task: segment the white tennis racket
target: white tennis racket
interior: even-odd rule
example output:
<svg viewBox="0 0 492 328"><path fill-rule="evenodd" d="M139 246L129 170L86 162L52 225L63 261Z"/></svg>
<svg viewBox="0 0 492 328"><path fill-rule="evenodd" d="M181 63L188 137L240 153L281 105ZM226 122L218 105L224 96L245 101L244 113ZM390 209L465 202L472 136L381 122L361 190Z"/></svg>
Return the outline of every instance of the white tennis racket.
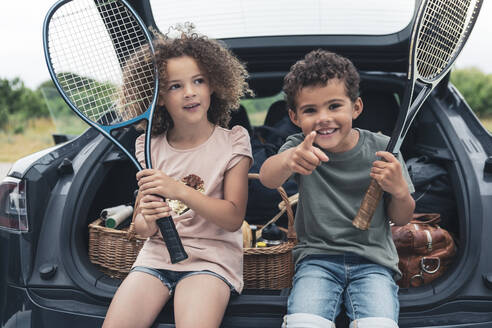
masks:
<svg viewBox="0 0 492 328"><path fill-rule="evenodd" d="M409 64L408 79L402 104L396 125L386 150L396 155L399 151L402 143L414 118L424 102L434 88L449 71L465 44L475 24L483 0L422 0L415 19L410 40L409 53ZM367 230L373 215L384 192L375 180L371 179L370 185L363 199L359 210L352 223L356 227L362 230ZM422 88L418 94L414 96L415 84Z"/></svg>

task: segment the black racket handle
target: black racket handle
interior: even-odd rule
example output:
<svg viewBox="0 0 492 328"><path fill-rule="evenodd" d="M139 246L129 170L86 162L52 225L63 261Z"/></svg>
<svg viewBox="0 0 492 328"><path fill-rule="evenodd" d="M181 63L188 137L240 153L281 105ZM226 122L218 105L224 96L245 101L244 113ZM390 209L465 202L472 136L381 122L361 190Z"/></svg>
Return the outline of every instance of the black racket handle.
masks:
<svg viewBox="0 0 492 328"><path fill-rule="evenodd" d="M189 258L183 246L180 238L177 231L173 220L171 216L161 218L156 221L168 250L170 255L171 261L174 264Z"/></svg>

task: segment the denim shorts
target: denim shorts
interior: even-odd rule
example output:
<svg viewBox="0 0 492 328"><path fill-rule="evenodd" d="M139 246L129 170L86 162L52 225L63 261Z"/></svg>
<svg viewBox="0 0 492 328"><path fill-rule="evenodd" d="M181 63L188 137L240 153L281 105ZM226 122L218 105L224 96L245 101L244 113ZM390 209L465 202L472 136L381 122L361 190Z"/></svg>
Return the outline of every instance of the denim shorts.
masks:
<svg viewBox="0 0 492 328"><path fill-rule="evenodd" d="M344 304L348 316L352 322L374 322L379 320L379 324L367 325L373 327L397 327L399 311L398 288L393 277L394 272L387 268L369 261L360 256L353 254L343 255L314 255L306 257L297 264L291 293L288 300L288 316L294 314L311 314L323 321L334 323ZM357 327L367 326L359 323ZM388 325L381 324L382 322L389 323Z"/></svg>
<svg viewBox="0 0 492 328"><path fill-rule="evenodd" d="M178 282L187 277L194 275L202 274L206 274L214 276L220 279L226 283L229 287L232 293L237 293L235 289L225 278L218 274L208 270L196 271L174 271L162 269L157 269L141 266L137 266L132 268L130 272L143 272L151 275L159 279L169 290L169 294L172 295L174 292Z"/></svg>

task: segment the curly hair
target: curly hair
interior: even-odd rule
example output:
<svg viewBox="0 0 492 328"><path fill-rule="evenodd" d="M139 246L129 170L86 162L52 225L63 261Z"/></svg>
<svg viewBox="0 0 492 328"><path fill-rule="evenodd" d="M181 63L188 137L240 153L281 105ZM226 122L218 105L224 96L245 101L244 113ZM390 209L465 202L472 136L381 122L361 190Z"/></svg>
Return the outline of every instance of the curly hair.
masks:
<svg viewBox="0 0 492 328"><path fill-rule="evenodd" d="M131 81L146 79L152 81L154 80L146 67L151 64L154 58L159 74L159 86L167 86L167 61L172 58L188 56L196 60L197 64L210 81L211 88L214 92L211 96L210 108L207 113L208 120L212 123L226 128L231 116L231 112L239 108L241 98L246 95L254 95L246 81L248 74L242 63L219 41L210 39L193 31L193 25L186 25L184 29L179 26L173 29L179 30L180 36L175 38L153 31L154 37L153 43L154 51L154 57L151 56L147 45L143 47L128 59L123 70L123 88L121 93L120 102L125 108L131 107L142 113L150 102L151 95L141 95L142 90L136 90L132 85ZM159 135L172 128L174 124L170 115L165 107L161 107L155 110L151 131L152 135ZM167 90L160 88L158 97L164 96Z"/></svg>
<svg viewBox="0 0 492 328"><path fill-rule="evenodd" d="M326 85L329 80L336 78L344 82L347 95L354 102L359 95L359 86L360 78L356 68L350 60L340 55L324 50L319 49L310 52L303 59L298 61L293 65L288 73L284 78L284 84L283 89L288 107L293 110L296 110L297 105L296 101L298 94L303 87L311 86Z"/></svg>

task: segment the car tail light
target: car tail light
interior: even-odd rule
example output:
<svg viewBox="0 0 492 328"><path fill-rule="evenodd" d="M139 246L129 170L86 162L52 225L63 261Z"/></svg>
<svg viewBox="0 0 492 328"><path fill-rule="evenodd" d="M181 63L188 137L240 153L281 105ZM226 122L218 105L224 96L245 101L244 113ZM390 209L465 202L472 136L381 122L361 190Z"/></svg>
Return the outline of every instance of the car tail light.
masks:
<svg viewBox="0 0 492 328"><path fill-rule="evenodd" d="M28 226L26 202L26 191L25 182L22 180L10 177L6 177L0 184L0 229L15 232L28 232Z"/></svg>

